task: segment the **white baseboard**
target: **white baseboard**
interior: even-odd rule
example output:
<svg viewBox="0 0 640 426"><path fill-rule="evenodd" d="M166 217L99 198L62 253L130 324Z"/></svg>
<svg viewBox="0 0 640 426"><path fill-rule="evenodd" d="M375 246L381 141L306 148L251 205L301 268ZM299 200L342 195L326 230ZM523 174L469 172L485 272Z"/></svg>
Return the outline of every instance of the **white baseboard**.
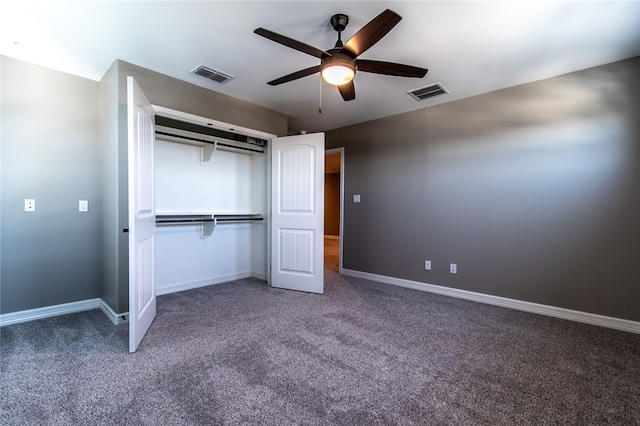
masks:
<svg viewBox="0 0 640 426"><path fill-rule="evenodd" d="M115 325L125 324L129 322L129 312L121 313L117 313L106 303L99 298L80 301L4 314L0 314L0 326L16 324L61 315L95 309L100 309L109 319ZM244 273L222 276L205 280L179 283L156 290L156 295L162 295L235 280L244 278L253 277L262 280L267 280L266 274L255 272Z"/></svg>
<svg viewBox="0 0 640 426"><path fill-rule="evenodd" d="M0 315L0 326L3 326L31 321L61 315L95 309L101 307L101 299L98 298L81 301L73 302L45 307L14 312Z"/></svg>
<svg viewBox="0 0 640 426"><path fill-rule="evenodd" d="M258 279L258 280L267 281L267 275L264 273L253 272L251 275L251 277Z"/></svg>
<svg viewBox="0 0 640 426"><path fill-rule="evenodd" d="M600 326L640 334L640 322L611 317L552 306L501 297L430 284L369 273L346 269L342 269L342 274L349 276L402 287L458 298L529 312Z"/></svg>
<svg viewBox="0 0 640 426"><path fill-rule="evenodd" d="M111 322L115 325L125 324L129 322L129 313L127 312L118 314L106 303L102 299L98 299L101 301L99 306L103 313L108 317Z"/></svg>
<svg viewBox="0 0 640 426"><path fill-rule="evenodd" d="M183 291L227 282L245 278L254 277L259 279L266 280L266 275L255 272L240 272L242 273L231 274L222 276L212 277L203 280L199 280L176 283L160 287L156 287L156 295L158 296Z"/></svg>

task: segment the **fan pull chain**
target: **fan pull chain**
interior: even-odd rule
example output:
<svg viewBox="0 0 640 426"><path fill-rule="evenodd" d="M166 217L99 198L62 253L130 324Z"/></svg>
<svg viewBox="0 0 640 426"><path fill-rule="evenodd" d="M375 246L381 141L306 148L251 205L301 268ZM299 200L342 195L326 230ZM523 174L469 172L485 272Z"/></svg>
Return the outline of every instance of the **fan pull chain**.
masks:
<svg viewBox="0 0 640 426"><path fill-rule="evenodd" d="M319 83L320 83L319 90L319 114L322 114L322 77L320 74Z"/></svg>

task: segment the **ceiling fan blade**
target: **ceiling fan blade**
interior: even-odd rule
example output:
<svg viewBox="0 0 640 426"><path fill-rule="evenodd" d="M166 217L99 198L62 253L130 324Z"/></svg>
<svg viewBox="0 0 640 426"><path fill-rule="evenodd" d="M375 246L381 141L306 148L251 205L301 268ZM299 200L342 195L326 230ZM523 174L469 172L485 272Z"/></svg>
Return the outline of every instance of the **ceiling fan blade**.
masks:
<svg viewBox="0 0 640 426"><path fill-rule="evenodd" d="M314 47L298 41L263 28L257 28L254 33L276 42L283 45L318 58L321 58L326 56L330 56L330 54Z"/></svg>
<svg viewBox="0 0 640 426"><path fill-rule="evenodd" d="M320 72L322 66L319 65L312 67L295 72L279 78L269 82L267 84L273 86L285 83L302 78L315 73Z"/></svg>
<svg viewBox="0 0 640 426"><path fill-rule="evenodd" d="M395 76L421 78L425 76L428 71L427 69L417 67L403 64L372 60L356 60L356 63L358 71Z"/></svg>
<svg viewBox="0 0 640 426"><path fill-rule="evenodd" d="M353 80L346 84L337 86L338 89L341 95L345 101L349 101L355 99L355 88Z"/></svg>
<svg viewBox="0 0 640 426"><path fill-rule="evenodd" d="M375 44L381 39L402 19L400 15L388 9L384 11L358 31L344 46L343 50L346 50L356 57L363 53Z"/></svg>

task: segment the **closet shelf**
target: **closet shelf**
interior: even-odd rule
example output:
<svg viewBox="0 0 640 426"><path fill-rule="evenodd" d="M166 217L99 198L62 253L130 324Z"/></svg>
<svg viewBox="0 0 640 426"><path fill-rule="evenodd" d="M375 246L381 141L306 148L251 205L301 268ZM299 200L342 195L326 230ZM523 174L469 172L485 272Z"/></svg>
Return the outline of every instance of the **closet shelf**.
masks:
<svg viewBox="0 0 640 426"><path fill-rule="evenodd" d="M173 214L169 215L156 215L156 226L186 225L193 224L202 224L202 239L212 235L213 231L217 225L226 224L251 223L264 221L264 216L261 214Z"/></svg>
<svg viewBox="0 0 640 426"><path fill-rule="evenodd" d="M166 141L190 144L194 144L200 146L201 154L200 164L203 166L207 164L215 151L220 150L244 154L253 154L264 153L267 141L262 139L232 133L210 128L205 128L187 123L183 123L158 116L156 121L155 132L157 138ZM191 131L169 126L161 125L157 122L164 122L165 119L175 125L190 126ZM194 132L198 128L202 130Z"/></svg>

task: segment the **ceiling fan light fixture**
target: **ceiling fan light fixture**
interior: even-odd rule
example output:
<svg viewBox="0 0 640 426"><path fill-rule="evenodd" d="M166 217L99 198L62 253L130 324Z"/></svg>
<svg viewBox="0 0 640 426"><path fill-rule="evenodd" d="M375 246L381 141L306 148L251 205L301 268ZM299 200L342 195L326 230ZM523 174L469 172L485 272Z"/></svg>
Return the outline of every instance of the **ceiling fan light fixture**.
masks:
<svg viewBox="0 0 640 426"><path fill-rule="evenodd" d="M355 75L355 65L352 60L351 60L337 56L338 57L330 57L324 60L321 72L323 79L328 83L335 86L343 85L351 82Z"/></svg>
<svg viewBox="0 0 640 426"><path fill-rule="evenodd" d="M337 86L349 83L353 78L355 74L353 69L342 65L334 65L325 68L322 72L322 76L325 81L330 84Z"/></svg>

